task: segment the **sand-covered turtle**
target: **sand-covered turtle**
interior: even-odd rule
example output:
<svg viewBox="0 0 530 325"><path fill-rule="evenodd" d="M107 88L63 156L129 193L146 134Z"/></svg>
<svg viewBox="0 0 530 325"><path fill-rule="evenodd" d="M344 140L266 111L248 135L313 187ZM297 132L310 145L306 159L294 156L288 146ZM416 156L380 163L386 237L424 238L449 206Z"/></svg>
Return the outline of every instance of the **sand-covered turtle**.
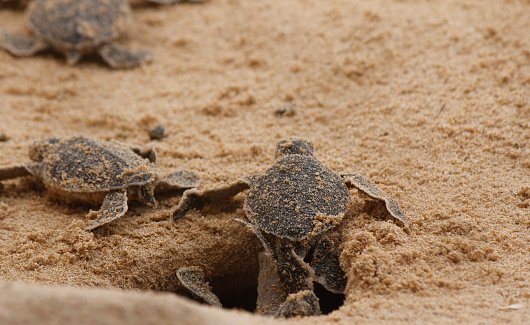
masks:
<svg viewBox="0 0 530 325"><path fill-rule="evenodd" d="M314 282L320 283L326 289L335 293L343 293L346 283L345 275L339 264L339 253L333 241L327 236L328 232L338 225L345 215L350 198L348 188L354 187L374 198L383 201L390 215L407 226L408 222L398 203L363 176L352 174L339 175L325 166L314 157L312 144L306 140L296 138L280 141L277 145L275 162L272 167L262 174L250 176L217 188L201 190L195 189L186 190L173 215L175 220L193 208L199 208L206 203L227 199L244 190L250 189L243 205L248 221L242 221L254 231L265 247L265 251L260 254L260 271L258 289L258 313L286 317L301 315L316 315L320 313L319 303L314 291Z"/></svg>
<svg viewBox="0 0 530 325"><path fill-rule="evenodd" d="M125 0L33 0L27 8L28 17L27 22L33 36L3 31L0 35L0 48L5 49L15 56L31 56L44 49L51 48L65 55L68 63L72 65L78 62L85 53L97 52L110 67L120 68L130 68L138 66L151 57L151 53L141 50L133 51L115 46L113 41L123 34L131 24L131 9L129 3Z"/></svg>
<svg viewBox="0 0 530 325"><path fill-rule="evenodd" d="M182 170L162 178L155 167L157 156L153 147L142 148L128 145L115 141L106 141L81 136L64 139L52 138L34 142L30 149L30 158L34 162L0 167L0 181L28 175L33 175L41 179L50 194L68 201L83 201L101 205L100 210L89 213L90 219L95 218L85 229L92 230L110 222L124 215L128 208L128 199L137 199L152 207L156 207L157 203L154 197L155 188L162 191L166 191L174 189L187 189L197 186L199 181L194 173Z"/></svg>

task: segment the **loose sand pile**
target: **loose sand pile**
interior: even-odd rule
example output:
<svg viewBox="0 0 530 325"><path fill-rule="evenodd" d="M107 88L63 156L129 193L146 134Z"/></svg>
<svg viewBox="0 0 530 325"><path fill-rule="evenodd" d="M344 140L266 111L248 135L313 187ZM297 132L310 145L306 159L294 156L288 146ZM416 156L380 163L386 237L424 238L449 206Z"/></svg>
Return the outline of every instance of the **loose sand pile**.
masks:
<svg viewBox="0 0 530 325"><path fill-rule="evenodd" d="M411 222L410 234L386 218L381 205L352 189L349 209L340 227L341 263L349 279L343 306L328 315L287 321L318 324L359 322L368 323L520 323L530 318L530 1L487 1L307 0L269 1L212 0L206 3L165 7L137 2L134 11L135 24L123 45L153 51L155 61L135 70L110 70L98 57L88 57L74 67L66 65L62 56L47 51L32 58L16 58L0 50L0 130L8 139L0 144L0 166L28 161L27 148L36 138L82 135L143 145L152 142L159 152L159 169L169 172L181 169L195 170L203 180L202 186L213 186L268 169L273 161L276 141L287 136L302 136L314 142L317 159L339 173L355 172L370 178L399 202ZM251 309L257 284L259 240L234 218L244 218L242 205L245 193L232 200L194 211L174 225L168 219L182 192L159 196L159 209L132 202L126 216L94 232L83 231L88 210L98 208L54 200L34 177L4 182L0 197L0 279L18 284L1 284L0 323L40 324L53 314L64 323L112 322L121 316L143 323L166 324L185 316L189 323L279 323L244 311L218 310L189 303L173 293L185 294L174 273L180 266L195 265L204 268L207 279L226 306ZM0 29L24 30L24 12L17 8L1 8ZM148 130L163 123L169 136L159 141L149 141ZM61 285L69 288L45 287L41 285Z"/></svg>

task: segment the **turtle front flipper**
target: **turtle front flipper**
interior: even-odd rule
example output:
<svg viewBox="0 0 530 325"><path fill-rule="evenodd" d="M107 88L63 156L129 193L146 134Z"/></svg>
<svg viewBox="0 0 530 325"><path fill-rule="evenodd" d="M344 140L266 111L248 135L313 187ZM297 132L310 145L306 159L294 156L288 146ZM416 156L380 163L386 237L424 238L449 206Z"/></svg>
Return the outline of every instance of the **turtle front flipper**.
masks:
<svg viewBox="0 0 530 325"><path fill-rule="evenodd" d="M165 192L173 190L182 189L188 189L193 188L198 186L200 182L200 178L193 172L185 170L181 170L171 174L161 177L157 180L156 187L156 192Z"/></svg>
<svg viewBox="0 0 530 325"><path fill-rule="evenodd" d="M125 214L128 208L127 201L127 193L125 189L110 191L106 196L100 209L96 212L92 211L88 215L96 214L97 219L85 228L85 230L90 231L101 226L106 224L114 220L119 218Z"/></svg>
<svg viewBox="0 0 530 325"><path fill-rule="evenodd" d="M178 205L173 214L173 220L183 217L186 213L192 209L199 209L209 202L229 199L230 198L245 190L249 189L252 183L251 178L245 178L212 189L198 190L194 188L185 191Z"/></svg>
<svg viewBox="0 0 530 325"><path fill-rule="evenodd" d="M41 164L37 163L33 164L29 163L30 164L12 165L0 167L0 181L31 175L36 175Z"/></svg>
<svg viewBox="0 0 530 325"><path fill-rule="evenodd" d="M136 51L124 49L116 46L112 44L106 44L99 49L99 53L106 63L108 63L111 67L124 69L138 67L144 62L149 60L153 57L149 52L140 50Z"/></svg>
<svg viewBox="0 0 530 325"><path fill-rule="evenodd" d="M183 267L178 270L176 274L182 285L192 292L196 296L201 299L205 302L212 306L221 308L222 305L219 299L211 290L209 283L205 281L203 272L201 268L194 266L189 267Z"/></svg>
<svg viewBox="0 0 530 325"><path fill-rule="evenodd" d="M5 49L13 55L18 56L31 56L40 51L50 47L45 43L36 38L28 36L22 34L6 32L5 31L0 34L0 48Z"/></svg>
<svg viewBox="0 0 530 325"><path fill-rule="evenodd" d="M386 206L387 211L396 219L402 222L405 227L409 226L408 225L408 221L406 217L398 203L392 198L387 194L378 188L371 181L364 177L359 175L353 174L343 174L341 176L349 188L354 187L360 190L370 196L377 199L384 201Z"/></svg>
<svg viewBox="0 0 530 325"><path fill-rule="evenodd" d="M328 237L324 236L318 239L314 245L314 250L312 258L309 264L315 270L315 282L319 283L329 291L338 294L340 294L344 292L346 285L346 277L344 272L340 266L339 253L334 244Z"/></svg>

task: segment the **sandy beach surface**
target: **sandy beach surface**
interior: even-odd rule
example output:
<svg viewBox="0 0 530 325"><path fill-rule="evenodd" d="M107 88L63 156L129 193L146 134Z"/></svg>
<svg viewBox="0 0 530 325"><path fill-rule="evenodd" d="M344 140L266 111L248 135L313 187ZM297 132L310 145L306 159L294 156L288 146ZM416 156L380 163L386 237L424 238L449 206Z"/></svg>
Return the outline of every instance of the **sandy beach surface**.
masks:
<svg viewBox="0 0 530 325"><path fill-rule="evenodd" d="M49 50L28 58L18 58L0 50L0 134L0 166L29 162L28 149L33 141L47 137L87 136L139 145L154 145L158 153L158 168L166 173L183 169L195 171L202 179L201 188L217 186L244 176L264 172L273 164L276 141L296 135L313 142L317 159L339 173L356 173L366 176L399 202L410 222L410 232L388 219L382 205L352 188L349 209L336 232L341 251L340 263L348 278L344 301L321 298L333 311L327 315L280 320L254 314L261 242L235 218L245 218L243 207L246 191L226 202L215 202L172 223L169 218L183 191L157 195L158 209L133 201L123 217L93 232L85 231L87 213L99 207L55 199L34 176L4 181L0 193L0 323L19 324L150 324L252 324L296 323L311 324L449 324L522 324L530 318L530 0L481 1L375 0L302 0L268 1L212 0L200 4L156 5L134 0L133 23L119 45L153 52L154 61L132 70L112 70L97 56L84 57L76 66L67 65L63 56ZM220 310L191 301L174 273L179 267L199 266L227 309ZM0 30L26 31L23 8L0 5ZM162 124L169 134L161 140L150 140L148 131Z"/></svg>

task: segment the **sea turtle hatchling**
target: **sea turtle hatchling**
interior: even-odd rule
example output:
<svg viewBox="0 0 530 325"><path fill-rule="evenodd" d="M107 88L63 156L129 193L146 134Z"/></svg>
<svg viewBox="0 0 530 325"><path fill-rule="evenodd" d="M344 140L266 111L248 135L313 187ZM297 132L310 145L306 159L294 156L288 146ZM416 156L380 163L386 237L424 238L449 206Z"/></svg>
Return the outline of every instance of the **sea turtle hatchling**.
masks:
<svg viewBox="0 0 530 325"><path fill-rule="evenodd" d="M151 57L150 53L142 50L134 51L121 48L113 44L113 41L125 32L131 20L131 9L129 3L125 0L33 0L27 8L28 16L27 23L34 36L27 36L22 34L7 32L0 33L0 47L8 51L15 56L31 56L40 51L49 48L65 54L68 63L72 65L77 63L83 55L92 52L96 52L100 54L104 61L114 68L130 68L138 66Z"/></svg>
<svg viewBox="0 0 530 325"><path fill-rule="evenodd" d="M88 213L90 218L96 217L85 229L92 230L123 216L128 208L127 199L137 199L152 207L156 207L157 203L154 197L154 190L161 191L168 191L174 189L188 189L198 185L199 180L194 173L182 170L164 177L160 176L155 166L157 158L156 153L153 147L145 148L131 146L115 141L106 141L80 136L65 139L51 138L34 142L29 153L32 163L6 166L0 167L0 181L17 177L32 175L39 177L52 196L56 196L68 201L74 201L79 200L96 204L102 204L100 210Z"/></svg>
<svg viewBox="0 0 530 325"><path fill-rule="evenodd" d="M275 162L269 170L262 174L250 176L217 188L201 190L193 189L185 191L182 198L173 215L174 220L183 216L192 208L199 208L209 202L227 199L246 189L250 189L244 203L244 208L248 221L240 220L251 228L265 247L265 251L260 254L260 272L258 280L258 313L283 317L290 317L298 315L318 315L320 311L319 302L314 292L314 282L320 283L326 289L335 293L343 293L346 285L346 278L339 262L339 253L334 243L328 236L329 231L340 223L344 216L350 199L348 188L354 187L374 198L383 201L391 216L407 226L408 222L398 203L363 176L352 174L339 175L325 166L314 157L312 144L306 140L296 138L280 141L277 145Z"/></svg>

